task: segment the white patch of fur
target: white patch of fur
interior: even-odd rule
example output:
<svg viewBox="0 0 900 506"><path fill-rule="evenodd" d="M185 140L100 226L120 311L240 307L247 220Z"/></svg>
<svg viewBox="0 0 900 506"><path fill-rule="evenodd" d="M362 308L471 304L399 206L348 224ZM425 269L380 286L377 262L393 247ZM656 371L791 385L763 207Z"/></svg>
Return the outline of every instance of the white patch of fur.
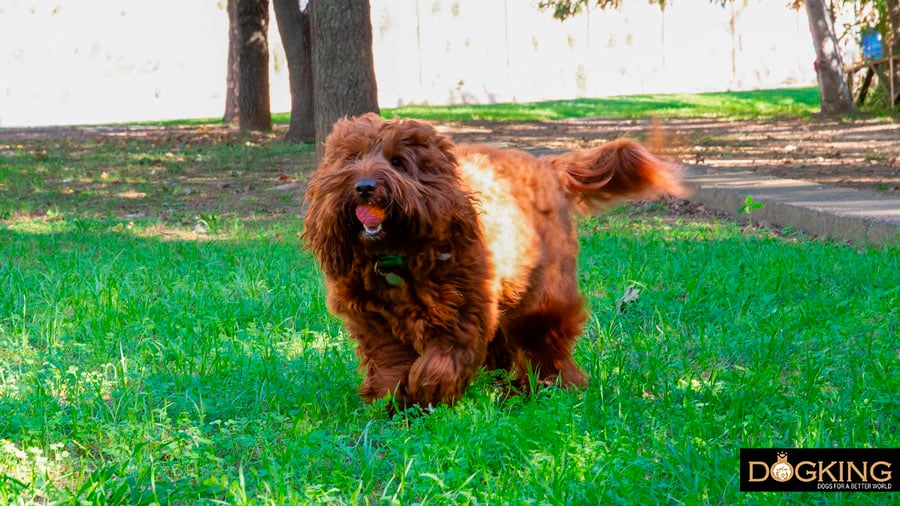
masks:
<svg viewBox="0 0 900 506"><path fill-rule="evenodd" d="M534 253L538 247L536 232L532 227L532 221L519 206L512 193L509 181L500 177L492 170L486 156L479 154L475 154L459 159L458 169L466 189L473 195L478 213L479 224L487 243L494 269L493 289L501 306L516 302L524 287L518 285L521 281L523 272L530 272L534 266L535 258Z"/></svg>

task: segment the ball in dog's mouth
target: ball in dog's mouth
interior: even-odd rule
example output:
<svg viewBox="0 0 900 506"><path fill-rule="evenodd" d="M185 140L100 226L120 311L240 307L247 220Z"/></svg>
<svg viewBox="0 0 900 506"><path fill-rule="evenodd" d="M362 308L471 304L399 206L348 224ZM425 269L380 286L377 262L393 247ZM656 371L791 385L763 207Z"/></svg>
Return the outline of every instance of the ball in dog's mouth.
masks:
<svg viewBox="0 0 900 506"><path fill-rule="evenodd" d="M378 207L366 204L361 204L356 207L355 214L357 218L364 227L364 233L368 236L373 237L382 231L382 223L385 217L385 212L383 208Z"/></svg>

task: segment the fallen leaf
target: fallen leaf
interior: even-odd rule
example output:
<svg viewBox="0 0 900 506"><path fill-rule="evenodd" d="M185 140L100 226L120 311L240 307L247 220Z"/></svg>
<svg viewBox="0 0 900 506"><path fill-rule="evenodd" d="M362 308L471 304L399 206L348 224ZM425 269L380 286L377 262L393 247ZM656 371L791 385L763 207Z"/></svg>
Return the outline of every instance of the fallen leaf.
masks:
<svg viewBox="0 0 900 506"><path fill-rule="evenodd" d="M641 290L638 283L633 282L627 286L622 296L616 301L616 307L619 312L625 312L627 305L638 300Z"/></svg>

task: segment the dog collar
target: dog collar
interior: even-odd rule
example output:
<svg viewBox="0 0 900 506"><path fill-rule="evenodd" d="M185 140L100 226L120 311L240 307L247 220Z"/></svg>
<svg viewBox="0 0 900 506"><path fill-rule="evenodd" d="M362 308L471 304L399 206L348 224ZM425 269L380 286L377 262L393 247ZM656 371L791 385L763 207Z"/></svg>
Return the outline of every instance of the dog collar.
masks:
<svg viewBox="0 0 900 506"><path fill-rule="evenodd" d="M392 286L402 286L404 283L404 279L396 273L383 271L384 268L388 268L399 267L403 265L403 257L400 255L386 255L375 260L374 268L375 272L384 277L388 284Z"/></svg>

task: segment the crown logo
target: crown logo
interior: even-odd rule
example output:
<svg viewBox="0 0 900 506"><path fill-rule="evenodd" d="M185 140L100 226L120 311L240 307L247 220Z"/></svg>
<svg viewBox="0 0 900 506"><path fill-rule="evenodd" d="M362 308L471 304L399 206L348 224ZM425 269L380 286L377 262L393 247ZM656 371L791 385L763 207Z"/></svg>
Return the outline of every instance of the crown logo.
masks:
<svg viewBox="0 0 900 506"><path fill-rule="evenodd" d="M773 479L779 482L786 482L793 476L794 472L793 467L787 460L788 452L779 452L776 454L777 460L770 468L771 475Z"/></svg>

